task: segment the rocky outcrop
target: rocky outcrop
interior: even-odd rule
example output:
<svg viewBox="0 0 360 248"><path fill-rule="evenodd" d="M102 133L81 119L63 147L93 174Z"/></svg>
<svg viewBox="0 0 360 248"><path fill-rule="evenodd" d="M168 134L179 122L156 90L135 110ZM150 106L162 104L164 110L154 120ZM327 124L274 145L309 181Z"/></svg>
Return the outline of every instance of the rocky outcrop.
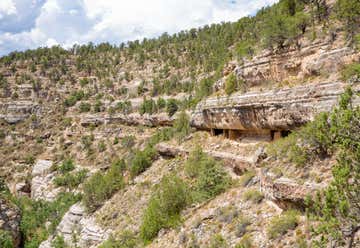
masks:
<svg viewBox="0 0 360 248"><path fill-rule="evenodd" d="M339 82L328 82L330 83L313 84L284 89L274 90L266 92L254 92L226 97L215 97L209 98L199 103L191 118L191 125L200 129L216 129L264 131L279 130L290 130L303 125L312 120L317 113L329 111L338 103L339 97L349 85ZM360 92L360 84L357 83L351 86L355 91ZM360 105L360 99L356 97L353 104Z"/></svg>
<svg viewBox="0 0 360 248"><path fill-rule="evenodd" d="M35 200L40 200L40 199L48 201L54 201L61 188L55 188L52 182L53 178L55 177L55 173L51 171L52 166L54 162L47 160L38 160L35 164L32 171L31 192L31 198Z"/></svg>
<svg viewBox="0 0 360 248"><path fill-rule="evenodd" d="M283 177L277 178L271 173L266 172L262 170L260 173L260 184L261 190L266 198L276 203L282 208L294 207L297 208L303 208L305 205L305 198L308 196L314 195L316 191L322 188L323 186L316 184L310 184L306 183L304 184L300 184L291 179Z"/></svg>
<svg viewBox="0 0 360 248"><path fill-rule="evenodd" d="M97 247L97 245L101 243L109 237L109 233L105 231L97 225L94 218L87 215L85 209L83 205L79 203L73 205L64 216L56 229L55 234L41 244L39 248L52 248L51 244L54 238L58 235L63 237L66 244L76 247L84 248L93 247Z"/></svg>
<svg viewBox="0 0 360 248"><path fill-rule="evenodd" d="M33 114L38 115L39 115L41 110L39 105L38 104L31 101L24 100L22 101L18 100L20 101L8 101L0 102L0 120L4 120L6 122L10 124L14 124L24 120Z"/></svg>
<svg viewBox="0 0 360 248"><path fill-rule="evenodd" d="M231 168L236 174L241 174L245 171L254 166L257 160L254 156L241 156L237 155L227 152L214 151L208 150L203 151L216 160L218 160L222 162L224 166ZM160 143L156 145L156 149L160 155L166 157L187 156L191 152L179 146L172 146L165 143Z"/></svg>
<svg viewBox="0 0 360 248"><path fill-rule="evenodd" d="M285 80L290 77L294 77L298 79L303 79L309 76L338 72L343 65L351 62L359 58L359 54L351 48L344 46L343 42L335 41L331 41L329 36L326 41L318 41L312 42L300 41L299 46L297 47L291 47L286 50L273 52L269 51L265 51L250 60L245 60L242 65L238 65L235 69L235 73L238 77L246 82L246 85L250 87L274 81L279 82Z"/></svg>
<svg viewBox="0 0 360 248"><path fill-rule="evenodd" d="M14 248L15 247L19 247L21 242L20 223L21 219L21 215L20 211L15 205L11 203L0 195L0 230L2 230L6 231L10 233L13 239Z"/></svg>
<svg viewBox="0 0 360 248"><path fill-rule="evenodd" d="M140 125L152 127L159 126L169 126L173 123L174 117L170 117L165 113L156 114L152 115L147 114L141 115L138 113L132 113L128 115L121 114L111 115L87 115L82 117L80 122L82 126L88 126L93 125L98 126L104 124L122 124L132 126Z"/></svg>

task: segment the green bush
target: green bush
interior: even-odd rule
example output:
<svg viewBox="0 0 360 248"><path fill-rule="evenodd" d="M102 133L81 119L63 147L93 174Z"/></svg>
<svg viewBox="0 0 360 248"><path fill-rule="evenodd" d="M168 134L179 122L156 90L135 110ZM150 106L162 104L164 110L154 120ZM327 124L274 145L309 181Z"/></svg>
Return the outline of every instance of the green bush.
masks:
<svg viewBox="0 0 360 248"><path fill-rule="evenodd" d="M290 230L292 230L296 228L299 222L298 217L299 213L297 211L293 210L289 210L284 212L279 216L275 217L273 217L267 229L267 233L270 239L278 238L279 237L285 234Z"/></svg>
<svg viewBox="0 0 360 248"><path fill-rule="evenodd" d="M243 199L246 201L250 201L254 203L260 203L263 199L264 197L262 193L257 190L253 189L250 189L243 194Z"/></svg>
<svg viewBox="0 0 360 248"><path fill-rule="evenodd" d="M190 134L191 129L190 124L190 120L188 115L183 111L178 115L178 116L176 120L174 121L173 126L175 132L178 140L180 142L187 136Z"/></svg>
<svg viewBox="0 0 360 248"><path fill-rule="evenodd" d="M71 173L67 172L62 175L55 177L54 182L55 185L59 187L65 187L70 189L74 189L78 186L85 180L87 176L88 170L84 169L73 173Z"/></svg>
<svg viewBox="0 0 360 248"><path fill-rule="evenodd" d="M157 112L157 107L156 102L152 99L147 100L144 96L144 98L143 103L140 105L139 112L142 115L146 113L150 114L150 115L156 112Z"/></svg>
<svg viewBox="0 0 360 248"><path fill-rule="evenodd" d="M140 235L145 243L155 238L159 231L163 228L168 228L176 226L180 220L180 214L181 210L185 208L190 201L187 187L185 183L178 177L174 175L170 175L163 178L153 194L143 215L142 222L140 229Z"/></svg>
<svg viewBox="0 0 360 248"><path fill-rule="evenodd" d="M226 172L218 163L202 151L198 146L190 155L188 159L185 164L185 171L187 175L191 178L195 179L195 183L194 188L193 197L195 201L203 201L212 198L217 195L223 192L230 186L231 182L229 175Z"/></svg>
<svg viewBox="0 0 360 248"><path fill-rule="evenodd" d="M117 239L116 240L112 237L111 237L100 246L99 248L133 248L137 247L138 239L135 235L135 234L130 231L125 230L120 234L119 234Z"/></svg>
<svg viewBox="0 0 360 248"><path fill-rule="evenodd" d="M231 95L233 93L238 90L238 84L237 79L234 73L231 73L227 78L225 82L225 92L227 95Z"/></svg>
<svg viewBox="0 0 360 248"><path fill-rule="evenodd" d="M341 73L342 75L343 80L348 80L354 77L360 78L360 63L355 63L348 65L343 69Z"/></svg>
<svg viewBox="0 0 360 248"><path fill-rule="evenodd" d="M360 13L360 2L357 0L337 0L335 6L334 5L335 13L336 17L344 23L347 31L350 36L354 36L352 35L359 29Z"/></svg>
<svg viewBox="0 0 360 248"><path fill-rule="evenodd" d="M93 107L94 112L102 112L104 111L104 107L102 101L100 100L96 100L96 101Z"/></svg>
<svg viewBox="0 0 360 248"><path fill-rule="evenodd" d="M58 234L53 240L51 243L51 247L54 248L67 248L70 246L67 246L65 242L63 237L62 236L58 236Z"/></svg>
<svg viewBox="0 0 360 248"><path fill-rule="evenodd" d="M22 213L22 217L20 225L20 229L23 235L24 239L24 248L35 248L39 246L42 241L46 240L48 236L54 232L56 227L59 223L64 214L67 212L70 207L81 199L81 195L75 195L71 193L60 193L57 197L54 202L38 201L34 201L27 197L23 197L18 200L19 201L18 205L21 207ZM49 227L45 227L48 225L45 223L51 223Z"/></svg>
<svg viewBox="0 0 360 248"><path fill-rule="evenodd" d="M145 170L151 166L152 162L156 155L156 152L154 148L150 146L147 146L143 151L139 150L135 151L135 153L134 157L131 162L130 171L131 176L134 177L145 171Z"/></svg>
<svg viewBox="0 0 360 248"><path fill-rule="evenodd" d="M106 149L106 143L105 145L104 141L100 141L98 144L98 150L100 153L105 151Z"/></svg>
<svg viewBox="0 0 360 248"><path fill-rule="evenodd" d="M81 91L76 91L71 94L70 96L65 99L64 104L65 107L70 107L74 106L77 102L78 101L82 100L85 96L85 93L84 92L80 90Z"/></svg>
<svg viewBox="0 0 360 248"><path fill-rule="evenodd" d="M57 171L58 171L63 174L64 174L71 171L75 169L75 166L73 160L70 158L65 159L62 163L62 164L57 167Z"/></svg>
<svg viewBox="0 0 360 248"><path fill-rule="evenodd" d="M220 248L218 247L224 248L229 247L229 246L224 238L221 234L217 234L213 236L210 242L210 244L209 248Z"/></svg>
<svg viewBox="0 0 360 248"><path fill-rule="evenodd" d="M98 208L107 200L117 191L123 188L124 184L123 175L123 171L125 166L124 161L120 161L112 164L110 168L106 173L100 172L95 173L89 180L85 182L84 187L84 192L83 201L88 210L91 212L95 211Z"/></svg>
<svg viewBox="0 0 360 248"><path fill-rule="evenodd" d="M170 117L174 115L178 110L178 104L177 100L173 99L169 99L167 102L166 107L166 111Z"/></svg>
<svg viewBox="0 0 360 248"><path fill-rule="evenodd" d="M360 201L360 186L359 182L360 174L360 107L355 107L352 105L353 93L351 89L347 89L345 93L341 96L339 103L339 107L334 109L329 115L329 121L330 129L326 134L332 138L332 146L335 152L333 152L336 162L332 169L332 175L333 179L327 188L318 193L312 200L308 202L309 210L308 208L309 217L317 221L317 225L313 227L313 233L314 237L312 246L317 247L321 247L325 246L331 242L334 245L340 247L346 243L350 247L354 244L354 240L346 235L348 233L354 233L360 221L360 216L358 204Z"/></svg>
<svg viewBox="0 0 360 248"><path fill-rule="evenodd" d="M252 244L252 239L250 235L251 234L245 234L239 242L240 243L236 244L235 248L253 248L254 246Z"/></svg>
<svg viewBox="0 0 360 248"><path fill-rule="evenodd" d="M0 230L0 247L5 248L14 248L13 241L11 234L7 231L3 230Z"/></svg>
<svg viewBox="0 0 360 248"><path fill-rule="evenodd" d="M81 102L79 108L79 110L81 113L88 112L91 110L91 104L89 103Z"/></svg>
<svg viewBox="0 0 360 248"><path fill-rule="evenodd" d="M269 155L284 159L297 165L298 166L302 166L318 157L322 157L327 156L331 154L333 149L333 144L334 142L330 127L329 116L327 113L322 113L316 116L314 120L303 127L300 130L290 134L289 136L272 143L268 147L268 151Z"/></svg>

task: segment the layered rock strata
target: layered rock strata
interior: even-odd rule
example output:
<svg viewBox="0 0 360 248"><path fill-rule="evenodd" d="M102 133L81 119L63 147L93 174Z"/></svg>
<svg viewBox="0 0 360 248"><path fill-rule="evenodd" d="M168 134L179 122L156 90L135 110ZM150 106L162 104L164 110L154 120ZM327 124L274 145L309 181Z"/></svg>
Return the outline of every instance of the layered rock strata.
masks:
<svg viewBox="0 0 360 248"><path fill-rule="evenodd" d="M329 83L313 84L284 89L274 90L266 92L254 92L226 97L215 97L209 98L199 103L191 118L191 125L199 129L210 130L216 135L223 134L230 138L236 138L245 135L267 135L273 139L279 137L286 135L289 131L301 126L310 121L319 113L330 111L338 102L340 96L349 85L341 82L327 82ZM352 85L353 91L360 92L360 84L356 83ZM360 105L360 98L355 98L353 104Z"/></svg>

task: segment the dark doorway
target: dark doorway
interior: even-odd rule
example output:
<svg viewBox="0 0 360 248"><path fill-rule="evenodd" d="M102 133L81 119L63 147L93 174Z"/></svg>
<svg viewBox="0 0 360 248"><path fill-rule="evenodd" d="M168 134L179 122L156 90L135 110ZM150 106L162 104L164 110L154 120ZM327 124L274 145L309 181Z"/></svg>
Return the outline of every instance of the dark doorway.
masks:
<svg viewBox="0 0 360 248"><path fill-rule="evenodd" d="M281 133L281 137L287 137L291 132L292 131L286 130L282 130Z"/></svg>
<svg viewBox="0 0 360 248"><path fill-rule="evenodd" d="M212 129L214 130L214 134L215 136L219 136L224 134L224 130L222 129Z"/></svg>

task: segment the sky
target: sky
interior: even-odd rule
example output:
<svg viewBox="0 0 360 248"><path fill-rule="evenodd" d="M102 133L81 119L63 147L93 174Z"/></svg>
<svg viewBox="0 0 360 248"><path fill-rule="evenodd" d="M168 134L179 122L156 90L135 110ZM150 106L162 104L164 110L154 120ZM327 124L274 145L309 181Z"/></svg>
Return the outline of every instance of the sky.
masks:
<svg viewBox="0 0 360 248"><path fill-rule="evenodd" d="M252 15L261 7L272 4L278 0L0 0L0 56L5 55L12 51L30 49L45 46L59 45L65 48L69 48L76 44L108 42L113 44L117 44L131 40L156 37L165 32L172 34L179 31L194 28L213 23L219 23L223 21L235 21L244 16Z"/></svg>

